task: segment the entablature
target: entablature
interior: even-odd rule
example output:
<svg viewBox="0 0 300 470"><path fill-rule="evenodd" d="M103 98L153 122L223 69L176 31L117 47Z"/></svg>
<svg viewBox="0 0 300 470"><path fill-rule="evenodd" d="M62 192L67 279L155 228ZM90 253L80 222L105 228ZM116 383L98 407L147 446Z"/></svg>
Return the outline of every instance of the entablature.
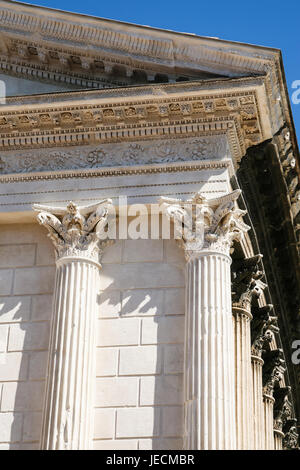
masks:
<svg viewBox="0 0 300 470"><path fill-rule="evenodd" d="M122 142L134 142L154 139L214 136L226 136L233 160L237 165L247 148L272 137L272 126L264 78L246 78L210 83L209 88L206 83L200 82L133 87L123 89L62 93L26 97L8 98L6 104L0 108L0 140L3 152L13 150L37 148L103 144Z"/></svg>

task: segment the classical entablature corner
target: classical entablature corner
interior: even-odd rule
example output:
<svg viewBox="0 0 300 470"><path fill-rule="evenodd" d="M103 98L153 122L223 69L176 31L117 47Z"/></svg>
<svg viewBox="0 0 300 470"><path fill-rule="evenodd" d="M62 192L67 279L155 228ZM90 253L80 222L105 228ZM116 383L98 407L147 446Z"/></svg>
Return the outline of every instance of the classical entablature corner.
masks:
<svg viewBox="0 0 300 470"><path fill-rule="evenodd" d="M0 0L0 80L9 85L5 101L0 107L0 224L37 222L46 227L56 255L55 318L80 318L82 305L91 305L91 315L86 317L85 340L74 336L74 349L94 340L97 310L95 291L101 272L100 258L105 244L99 244L100 233L106 225L109 211L116 209L121 195L127 198L128 206L137 203L149 206L160 201L172 225L182 228L182 216L193 218L195 206L201 211L200 238L195 235L195 224L179 242L185 253L187 298L185 316L190 323L186 335L185 369L194 373L184 378L186 424L183 439L187 449L216 447L223 448L297 448L297 421L300 417L299 365L291 363L291 342L300 339L299 315L300 309L300 209L299 152L290 108L280 50L129 24ZM54 386L48 381L48 403L44 410L42 446L46 448L88 448L92 443L91 412L83 402L82 411L88 432L70 439L70 423L77 429L77 415L70 416L67 400L61 404L60 385L69 387L67 365L60 379L53 374ZM197 377L214 398L223 383L216 407L221 421L230 413L229 431L222 439L207 419L205 432L195 432L194 417L211 406L209 393L202 399L189 377ZM208 383L198 350L190 348L196 336L207 335L206 325L197 323L200 313L208 322L215 307L215 329L223 334L207 336L204 346L205 367L210 367L215 379ZM68 363L77 384L86 383L95 365L92 352L86 350L87 367L83 375ZM235 404L230 397L236 398L237 420L250 422L255 414L255 432L236 436ZM60 335L58 328L52 337L52 362L49 367L55 368L56 343L68 348L69 332ZM222 349L224 368L214 367L213 359L216 349L215 337ZM251 386L246 394L239 394L244 380L249 384L256 378L253 407L244 405L253 398ZM64 291L77 289L81 281L81 296L62 302ZM241 366L243 373L235 378L234 370ZM93 393L89 390L88 404L92 403ZM229 413L222 392L229 400ZM267 440L261 442L262 428Z"/></svg>

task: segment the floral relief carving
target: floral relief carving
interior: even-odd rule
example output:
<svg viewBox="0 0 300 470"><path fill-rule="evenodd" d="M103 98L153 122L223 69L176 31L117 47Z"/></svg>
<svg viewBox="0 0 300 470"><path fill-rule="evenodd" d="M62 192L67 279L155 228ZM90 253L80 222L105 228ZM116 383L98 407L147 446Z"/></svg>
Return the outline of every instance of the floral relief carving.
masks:
<svg viewBox="0 0 300 470"><path fill-rule="evenodd" d="M164 197L160 199L165 213L168 218L174 222L175 238L184 249L187 260L197 257L201 251L206 251L217 252L229 255L234 240L239 240L251 228L244 223L242 219L247 212L238 208L236 202L241 193L241 190L236 190L224 196L212 199L207 199L202 196L200 192L196 193L193 198L186 201Z"/></svg>
<svg viewBox="0 0 300 470"><path fill-rule="evenodd" d="M105 199L96 204L79 207L71 201L66 208L47 206L36 204L33 206L34 210L39 212L37 217L40 224L46 227L49 232L49 236L53 243L57 259L68 257L82 257L91 259L97 262L102 252L100 245L101 236L104 231L107 224L108 212L109 207L113 202L109 199ZM110 241L102 242L102 247L106 245Z"/></svg>
<svg viewBox="0 0 300 470"><path fill-rule="evenodd" d="M78 147L66 150L40 150L36 151L24 150L23 152L3 153L0 157L0 174L21 173L25 173L43 171L55 171L73 169L93 168L134 165L155 164L186 161L212 160L225 158L228 154L228 148L225 136L221 136L217 138L209 137L194 139L183 139L144 141L137 143L110 144L99 146Z"/></svg>

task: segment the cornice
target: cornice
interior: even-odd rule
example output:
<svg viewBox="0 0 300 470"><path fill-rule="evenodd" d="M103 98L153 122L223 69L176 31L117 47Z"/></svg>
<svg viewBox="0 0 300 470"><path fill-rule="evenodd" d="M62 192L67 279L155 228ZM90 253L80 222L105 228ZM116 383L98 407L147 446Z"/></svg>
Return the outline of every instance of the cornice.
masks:
<svg viewBox="0 0 300 470"><path fill-rule="evenodd" d="M135 70L145 72L144 81L152 83L156 73L166 73L166 80L173 81L182 74L187 78L200 78L205 72L208 76L238 77L263 75L264 86L272 133L276 133L286 122L293 133L293 127L280 50L174 32L71 13L9 1L0 0L0 49L2 70L14 74L52 82L58 81L72 87L102 87L120 86L127 87L137 81L133 77ZM125 132L125 138L131 139L132 133L137 140L141 134L147 135L150 127L154 137L159 134L176 134L196 125L196 132L202 132L201 125L213 133L220 124L232 125L232 121L228 116L216 119L208 116L185 116L166 126L166 116L159 116L163 122L156 128L157 121L147 120L147 131L143 122L136 125L121 122L121 129L112 123L97 127L93 122L92 131L87 124L78 123L73 127L47 129L23 129L14 123L13 128L1 134L3 150L24 146L28 148L63 145L75 145L86 136L88 141L103 142L103 134L110 139L120 139L120 130ZM231 145L237 139L237 148L233 152L236 162L249 146L270 138L267 131L259 139L255 133L244 136L245 129L234 122L235 138L231 135ZM123 78L114 72L114 66L122 67ZM206 86L210 89L221 83L208 80ZM60 96L72 100L77 96L69 93ZM28 103L28 99L18 97L18 104ZM154 89L154 93L168 90L165 86ZM97 70L96 62L102 64L103 70ZM8 100L9 104L17 104L16 100ZM292 136L295 150L297 146L294 136ZM140 93L146 92L141 86ZM222 80L222 88L227 80ZM40 102L45 98L37 97Z"/></svg>
<svg viewBox="0 0 300 470"><path fill-rule="evenodd" d="M16 37L19 41L25 39L41 45L48 40L54 47L55 41L61 45L64 41L67 48L85 46L89 45L101 49L102 53L125 52L131 57L126 60L131 61L149 57L149 62L155 62L173 67L181 61L192 70L196 63L207 64L213 64L223 70L225 65L229 68L241 71L251 71L264 70L266 60L271 60L278 51L266 48L261 48L218 40L211 38L203 38L193 35L183 34L98 18L91 17L17 3L0 2L0 20L4 37Z"/></svg>
<svg viewBox="0 0 300 470"><path fill-rule="evenodd" d="M96 87L127 86L137 83L136 72L145 74L137 80L143 82L154 82L156 74L164 74L164 80L174 81L180 77L198 79L207 74L206 79L213 76L234 77L265 75L273 133L277 132L284 121L291 122L280 51L273 49L173 32L48 9L2 0L0 4L0 22L1 26L0 43L1 61L7 72L46 81L64 83L72 88L81 87L92 88Z"/></svg>
<svg viewBox="0 0 300 470"><path fill-rule="evenodd" d="M192 136L227 135L233 158L237 164L247 148L271 137L269 117L266 113L266 101L264 81L249 81L245 82L241 81L233 88L228 85L223 88L207 90L202 83L182 86L170 85L163 87L136 87L126 90L125 95L113 91L91 92L84 96L77 92L74 101L68 101L69 94L58 94L43 96L41 104L38 98L26 106L20 105L19 98L12 100L0 108L0 141L2 145L2 151L17 149L70 146L145 140L161 138L174 138Z"/></svg>
<svg viewBox="0 0 300 470"><path fill-rule="evenodd" d="M84 99L85 101L98 100L102 102L114 103L123 100L151 99L161 97L170 97L175 98L187 95L194 96L194 94L202 94L203 97L210 97L211 94L221 95L225 93L240 92L249 90L261 86L267 88L265 83L267 76L256 76L252 77L217 78L206 80L199 79L187 82L169 83L137 84L116 88L98 89L70 90L38 94L15 96L10 96L6 97L4 105L1 105L0 110L4 109L7 110L22 105L30 107L39 104L47 105L49 101L57 103L70 102L78 103Z"/></svg>

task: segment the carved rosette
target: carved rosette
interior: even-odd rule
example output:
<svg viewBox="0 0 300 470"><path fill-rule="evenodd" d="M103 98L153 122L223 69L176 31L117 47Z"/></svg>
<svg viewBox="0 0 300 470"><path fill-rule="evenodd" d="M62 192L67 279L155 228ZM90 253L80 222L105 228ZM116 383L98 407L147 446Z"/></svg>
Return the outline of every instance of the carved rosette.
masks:
<svg viewBox="0 0 300 470"><path fill-rule="evenodd" d="M104 247L109 241L104 241L103 235L108 219L108 214L109 206L113 202L109 199L105 199L96 204L88 206L80 207L72 202L69 203L65 209L56 207L46 206L36 204L32 207L39 212L37 217L40 224L46 227L50 231L48 235L52 241L54 246L57 261L66 258L82 258L89 259L98 263Z"/></svg>
<svg viewBox="0 0 300 470"><path fill-rule="evenodd" d="M236 202L241 193L241 190L235 190L227 195L213 199L207 199L202 196L200 192L196 193L193 198L186 201L163 197L159 200L162 204L164 212L168 218L174 222L174 236L184 248L187 260L191 260L198 256L200 252L208 252L221 253L228 256L234 240L240 240L244 234L251 228L243 222L242 218L246 213L246 211L239 209Z"/></svg>

